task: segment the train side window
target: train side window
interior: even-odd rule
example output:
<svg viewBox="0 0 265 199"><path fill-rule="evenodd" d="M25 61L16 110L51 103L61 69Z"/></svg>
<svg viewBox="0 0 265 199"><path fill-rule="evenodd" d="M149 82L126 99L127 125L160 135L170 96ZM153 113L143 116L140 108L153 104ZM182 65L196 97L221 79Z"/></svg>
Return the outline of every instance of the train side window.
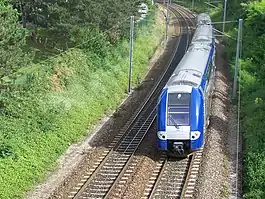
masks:
<svg viewBox="0 0 265 199"><path fill-rule="evenodd" d="M210 62L208 66L207 72L206 73L206 77L208 81L211 75L212 67L212 62L210 59Z"/></svg>

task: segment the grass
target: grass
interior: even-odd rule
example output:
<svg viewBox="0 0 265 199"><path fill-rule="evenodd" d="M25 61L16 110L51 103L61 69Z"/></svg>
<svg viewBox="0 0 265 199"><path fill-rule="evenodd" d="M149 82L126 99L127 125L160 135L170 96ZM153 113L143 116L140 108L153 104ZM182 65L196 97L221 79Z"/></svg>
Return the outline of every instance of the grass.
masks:
<svg viewBox="0 0 265 199"><path fill-rule="evenodd" d="M111 48L106 56L102 58L90 52L77 49L71 49L66 53L41 65L35 64L29 68L39 69L30 71L25 70L23 73L16 81L17 85L23 83L21 87L12 89L7 92L0 93L0 120L1 124L0 129L0 174L0 198L7 199L21 198L34 185L44 179L48 171L53 170L56 166L56 161L69 145L75 142L82 140L87 134L87 129L91 128L93 124L96 124L103 115L111 110L116 109L124 97L127 86L128 61L129 43L124 40L117 46ZM136 85L138 79L142 77L148 69L147 64L149 59L152 55L158 45L164 29L160 24L148 23L148 27L142 27L141 32L134 42L133 65L133 85Z"/></svg>

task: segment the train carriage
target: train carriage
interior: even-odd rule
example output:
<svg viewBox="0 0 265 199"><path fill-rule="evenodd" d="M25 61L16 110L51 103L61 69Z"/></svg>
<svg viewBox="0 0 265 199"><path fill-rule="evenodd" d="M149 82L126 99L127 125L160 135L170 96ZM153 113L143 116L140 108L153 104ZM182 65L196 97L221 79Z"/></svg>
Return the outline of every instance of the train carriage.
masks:
<svg viewBox="0 0 265 199"><path fill-rule="evenodd" d="M203 146L204 142L205 129L207 125L208 118L209 102L210 95L212 91L212 86L211 81L214 75L214 70L215 50L213 30L211 23L208 20L207 24L199 22L190 45L188 49L167 83L158 99L157 114L157 145L158 149L169 152L170 155L179 156L185 156L190 153L199 149ZM202 18L199 14L197 19ZM205 14L201 15L205 18Z"/></svg>
<svg viewBox="0 0 265 199"><path fill-rule="evenodd" d="M202 13L198 15L196 21L197 26L204 25L206 25L211 24L211 19L209 15L210 14L204 13Z"/></svg>

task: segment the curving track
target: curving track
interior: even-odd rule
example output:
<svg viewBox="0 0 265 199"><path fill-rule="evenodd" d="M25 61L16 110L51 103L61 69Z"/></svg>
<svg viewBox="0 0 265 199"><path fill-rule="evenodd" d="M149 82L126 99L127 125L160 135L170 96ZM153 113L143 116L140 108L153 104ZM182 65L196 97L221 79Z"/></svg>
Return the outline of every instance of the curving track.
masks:
<svg viewBox="0 0 265 199"><path fill-rule="evenodd" d="M147 99L139 109L132 122L128 123L114 139L110 145L98 160L90 171L71 192L68 197L69 198L79 199L92 198L108 198L119 191L119 187L121 188L126 182L126 180L135 166L133 155L142 141L156 117L156 101L162 89L174 70L176 66L183 56L192 37L192 32L189 26L194 26L193 17L191 18L189 13L185 10L179 7L170 7L170 10L180 19L179 22L181 29L181 34L178 39L177 43L175 43L175 50L172 54L172 58L166 70L157 83L155 87Z"/></svg>

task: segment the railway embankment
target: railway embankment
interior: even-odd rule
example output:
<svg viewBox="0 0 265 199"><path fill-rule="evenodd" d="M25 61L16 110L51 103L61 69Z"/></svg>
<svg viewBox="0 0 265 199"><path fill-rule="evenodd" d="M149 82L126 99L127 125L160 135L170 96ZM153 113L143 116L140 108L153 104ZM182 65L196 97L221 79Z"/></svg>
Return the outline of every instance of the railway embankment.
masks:
<svg viewBox="0 0 265 199"><path fill-rule="evenodd" d="M87 160L98 153L92 149L96 146L90 146L87 141L80 143L75 142L82 140L94 130L95 126L105 121L126 97L127 83L129 42L125 40L111 49L104 58L81 49L72 49L60 56L47 62L45 66L37 64L32 68L40 68L38 72L29 73L33 76L27 76L30 80L26 87L19 90L11 89L2 100L8 100L8 108L4 109L5 113L1 115L1 135L5 143L0 142L4 157L0 163L0 184L1 188L0 198L11 199L24 196L25 192L41 181L45 182L35 187L35 191L29 192L27 198L46 198L60 185L68 182L65 178L76 168L83 158ZM149 68L149 61L156 49L161 52L161 38L164 30L162 13L150 17L146 24L135 28L137 35L134 44L133 83L136 90L141 90L138 84L144 77ZM143 94L139 96L138 100L134 100L137 94L133 93L128 98L122 111L117 111L112 118L118 118L122 117L124 122L128 119L141 102ZM110 138L122 124L114 120L104 125L117 126L111 131L105 131ZM152 82L153 76L146 79L147 84ZM66 150L72 143L76 143ZM91 149L91 154L86 152ZM81 170L76 170L77 174Z"/></svg>

